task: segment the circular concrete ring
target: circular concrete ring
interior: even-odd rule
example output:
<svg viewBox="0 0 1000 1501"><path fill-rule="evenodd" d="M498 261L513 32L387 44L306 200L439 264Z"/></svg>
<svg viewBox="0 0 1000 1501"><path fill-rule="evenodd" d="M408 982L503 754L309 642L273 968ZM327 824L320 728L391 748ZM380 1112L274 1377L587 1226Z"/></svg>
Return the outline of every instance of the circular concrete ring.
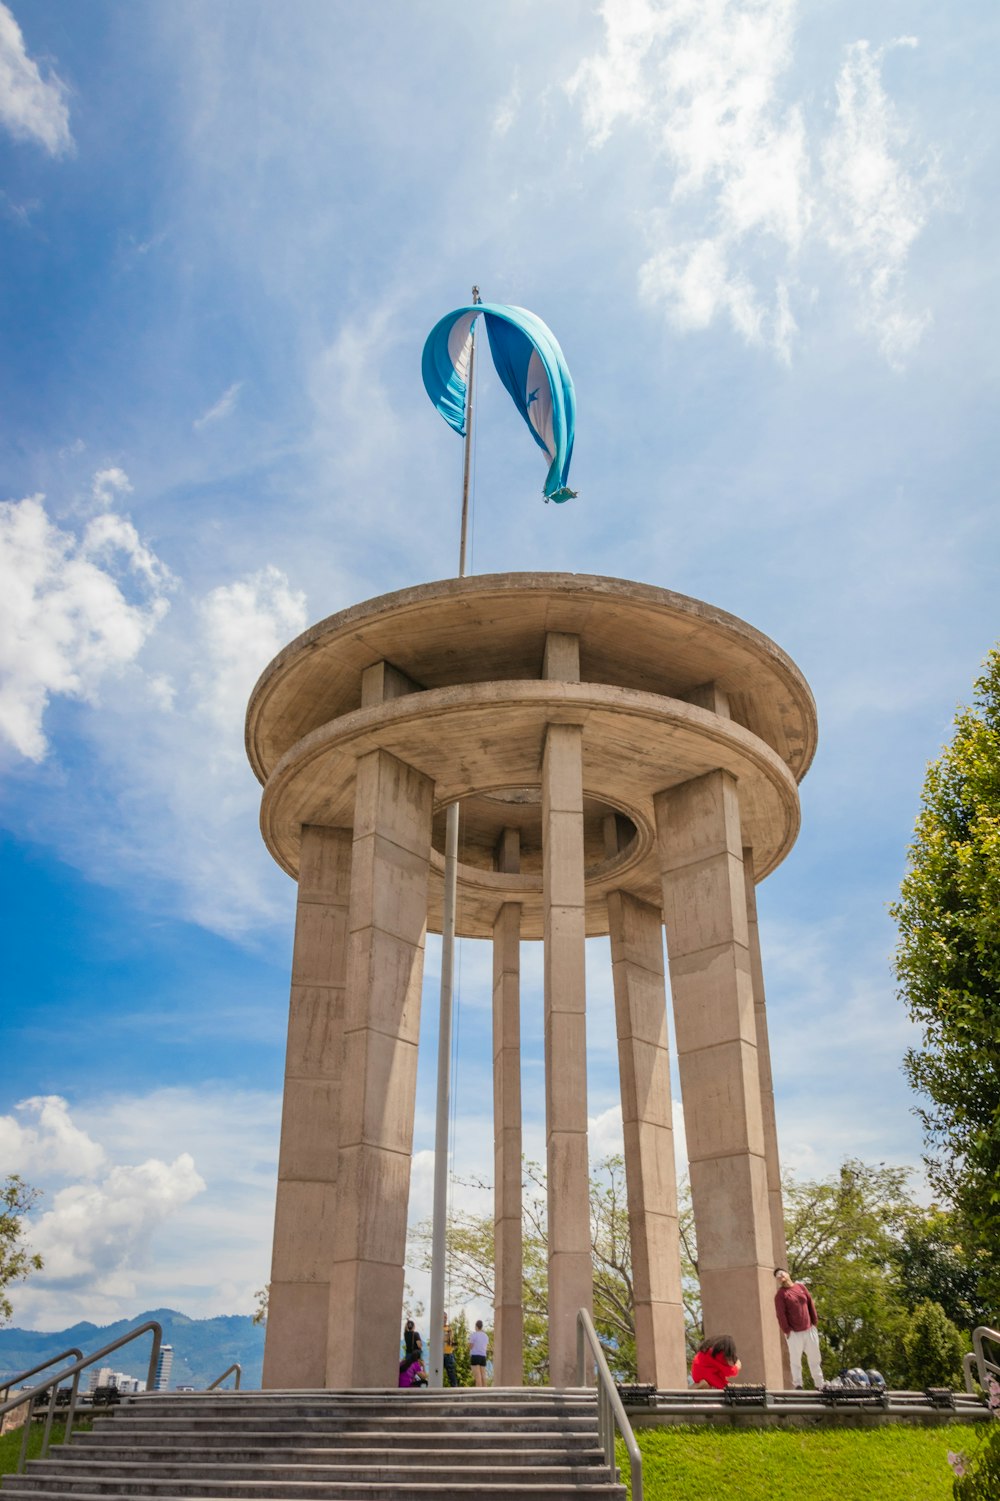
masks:
<svg viewBox="0 0 1000 1501"><path fill-rule="evenodd" d="M583 779L585 795L605 800L629 816L640 830L656 828L653 801L657 793L715 769L727 770L739 783L743 843L753 847L756 879L764 878L790 851L800 826L796 778L776 752L757 736L731 720L679 700L621 687L529 680L454 685L416 693L350 713L311 731L285 753L265 783L260 828L271 855L292 877L297 877L301 825L353 826L356 759L379 749L390 753L434 781L436 807L491 789L539 784L545 733L549 724L575 724L583 727ZM489 936L497 909L504 901L522 903L522 936L541 937L542 906L539 880L464 867L459 892L459 931L465 936ZM655 841L644 838L641 857L631 862L626 851L590 873L586 888L588 934L607 932L606 893L621 888L658 905L661 895ZM432 855L428 921L432 931L440 930L440 855Z"/></svg>

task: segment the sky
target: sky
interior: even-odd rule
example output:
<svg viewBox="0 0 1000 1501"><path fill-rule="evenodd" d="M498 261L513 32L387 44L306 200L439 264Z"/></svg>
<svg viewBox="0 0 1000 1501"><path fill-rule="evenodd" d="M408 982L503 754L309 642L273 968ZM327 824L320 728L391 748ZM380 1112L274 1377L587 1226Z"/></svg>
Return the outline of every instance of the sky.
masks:
<svg viewBox="0 0 1000 1501"><path fill-rule="evenodd" d="M461 442L428 405L418 370L425 334L478 283L485 299L530 307L559 337L578 391L571 503L543 505L544 462L487 363L478 393L471 572L549 569L638 579L712 602L771 636L802 668L817 699L821 745L802 790L802 829L796 848L758 891L782 1163L798 1176L824 1176L849 1155L918 1169L922 1144L900 1058L915 1038L894 989L891 916L925 775L999 630L997 576L998 12L987 0L952 8L922 0L607 0L606 4L488 0L474 7L247 0L12 0L0 6L0 845L3 875L0 1166L44 1190L29 1227L46 1269L15 1290L15 1324L47 1330L171 1305L194 1317L251 1311L269 1264L295 889L259 840L259 788L243 753L243 711L259 671L302 628L356 601L457 572ZM489 952L460 945L453 1205L481 1210L489 1199L462 1184L491 1173ZM608 953L588 944L589 1111L594 1162L621 1143ZM430 1213L439 949L428 941L410 1217ZM540 946L524 945L525 1149L542 1160Z"/></svg>

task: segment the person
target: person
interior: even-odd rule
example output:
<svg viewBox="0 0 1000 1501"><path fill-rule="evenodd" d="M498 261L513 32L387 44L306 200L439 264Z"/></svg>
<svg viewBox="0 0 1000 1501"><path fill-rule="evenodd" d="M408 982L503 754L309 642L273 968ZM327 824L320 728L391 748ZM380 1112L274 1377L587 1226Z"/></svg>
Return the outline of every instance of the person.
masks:
<svg viewBox="0 0 1000 1501"><path fill-rule="evenodd" d="M696 1387L723 1390L729 1381L739 1374L741 1366L732 1336L723 1335L704 1340L696 1352L692 1363L691 1374L692 1384Z"/></svg>
<svg viewBox="0 0 1000 1501"><path fill-rule="evenodd" d="M458 1386L458 1381L452 1329L448 1321L448 1316L445 1312L443 1322L443 1366L445 1377L449 1386L454 1388Z"/></svg>
<svg viewBox="0 0 1000 1501"><path fill-rule="evenodd" d="M427 1378L423 1370L420 1358L414 1354L405 1354L400 1360L399 1366L398 1387L404 1388L428 1386Z"/></svg>
<svg viewBox="0 0 1000 1501"><path fill-rule="evenodd" d="M423 1348L421 1335L416 1329L414 1321L410 1318L405 1324L403 1337L405 1354L409 1356L416 1355L422 1362L423 1358Z"/></svg>
<svg viewBox="0 0 1000 1501"><path fill-rule="evenodd" d="M486 1385L486 1371L488 1344L488 1337L483 1328L483 1320L477 1320L474 1330L469 1337L470 1361L476 1387L482 1387Z"/></svg>
<svg viewBox="0 0 1000 1501"><path fill-rule="evenodd" d="M801 1282L794 1282L786 1268L777 1267L773 1275L779 1286L775 1296L775 1307L779 1325L787 1341L791 1366L793 1388L803 1389L802 1360L805 1355L815 1389L821 1390L824 1383L820 1354L816 1307L808 1288Z"/></svg>

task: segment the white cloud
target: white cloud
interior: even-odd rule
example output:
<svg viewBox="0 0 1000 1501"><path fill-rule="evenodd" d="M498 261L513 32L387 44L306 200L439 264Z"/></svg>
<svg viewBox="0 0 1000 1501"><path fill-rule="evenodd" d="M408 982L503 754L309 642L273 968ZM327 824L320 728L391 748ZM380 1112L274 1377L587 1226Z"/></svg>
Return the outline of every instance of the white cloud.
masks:
<svg viewBox="0 0 1000 1501"><path fill-rule="evenodd" d="M199 417L193 423L194 430L198 430L222 420L232 414L236 407L244 384L242 380L230 385L218 400Z"/></svg>
<svg viewBox="0 0 1000 1501"><path fill-rule="evenodd" d="M80 537L50 521L41 494L18 501L0 503L0 734L23 756L39 762L48 750L42 722L51 697L58 694L93 702L104 679L133 662L168 608L167 593L173 583L169 571L142 542L130 521L108 510L92 518ZM108 494L108 473L120 476L112 488L128 481L119 471L105 471L103 495Z"/></svg>
<svg viewBox="0 0 1000 1501"><path fill-rule="evenodd" d="M8 7L0 3L0 121L15 138L37 142L52 155L60 155L72 149L73 143L70 130L65 86L55 73L43 77L36 62L28 57L20 27Z"/></svg>
<svg viewBox="0 0 1000 1501"><path fill-rule="evenodd" d="M798 327L791 300L802 277L805 251L832 254L845 270L860 328L873 335L889 363L898 367L920 339L929 315L908 308L902 287L908 255L934 204L933 176L895 115L881 82L882 49L860 40L848 46L837 84L837 111L828 132L807 130L805 101L788 98L794 63L796 0L661 0L604 0L604 45L579 66L566 87L578 99L592 146L602 146L617 128L649 133L666 168L660 210L646 216L660 245L639 268L639 291L681 331L702 330L725 318L747 343L768 345L787 363ZM812 288L803 288L803 302L813 299ZM910 37L894 45L916 45Z"/></svg>
<svg viewBox="0 0 1000 1501"><path fill-rule="evenodd" d="M91 489L92 500L97 508L104 510L113 505L118 497L131 493L133 488L127 475L121 468L112 466L98 471L94 474Z"/></svg>
<svg viewBox="0 0 1000 1501"><path fill-rule="evenodd" d="M45 1258L45 1268L14 1289L15 1321L20 1327L59 1328L81 1318L100 1323L132 1316L152 1307L173 1306L194 1317L252 1311L253 1291L268 1279L281 1097L261 1091L230 1090L210 1082L196 1087L163 1088L141 1096L123 1094L69 1105L61 1098L23 1101L11 1117L0 1117L0 1151L12 1141L22 1147L17 1161L44 1192L41 1207L27 1219L27 1241Z"/></svg>
<svg viewBox="0 0 1000 1501"><path fill-rule="evenodd" d="M293 589L285 575L271 564L255 573L212 590L198 606L203 666L196 671L193 678L199 709L216 727L239 733L229 741L230 761L233 755L243 764L242 725L250 693L262 669L290 639L302 631L306 623L306 601L303 592Z"/></svg>
<svg viewBox="0 0 1000 1501"><path fill-rule="evenodd" d="M57 1176L93 1178L106 1163L106 1155L102 1147L71 1121L67 1101L58 1095L26 1099L15 1106L17 1115L0 1116L0 1156L6 1172L17 1173L33 1184L42 1177Z"/></svg>
<svg viewBox="0 0 1000 1501"><path fill-rule="evenodd" d="M926 223L932 203L933 174L925 171L922 178L907 170L902 159L911 144L882 87L880 72L886 48L872 48L866 40L851 46L837 82L837 113L835 126L823 147L825 234L832 249L844 259L851 281L861 291L863 320L871 327L888 362L897 368L919 340L929 320L929 313L908 308L901 289L908 254ZM917 46L915 38L900 38L894 46Z"/></svg>

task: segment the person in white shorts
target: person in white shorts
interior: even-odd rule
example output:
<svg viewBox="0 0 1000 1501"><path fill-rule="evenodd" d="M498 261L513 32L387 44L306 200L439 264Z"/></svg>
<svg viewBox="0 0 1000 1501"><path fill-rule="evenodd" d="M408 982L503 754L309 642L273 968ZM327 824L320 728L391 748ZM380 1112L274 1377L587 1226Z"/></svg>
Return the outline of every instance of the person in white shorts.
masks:
<svg viewBox="0 0 1000 1501"><path fill-rule="evenodd" d="M486 1383L486 1372L488 1345L488 1337L483 1328L483 1320L477 1320L474 1331L469 1335L470 1362L476 1386L483 1387Z"/></svg>
<svg viewBox="0 0 1000 1501"><path fill-rule="evenodd" d="M793 1388L802 1389L802 1358L806 1358L814 1386L820 1391L824 1383L820 1357L817 1314L814 1302L808 1288L801 1282L794 1282L786 1269L778 1266L774 1273L778 1288L775 1298L775 1308L779 1324L788 1344Z"/></svg>

